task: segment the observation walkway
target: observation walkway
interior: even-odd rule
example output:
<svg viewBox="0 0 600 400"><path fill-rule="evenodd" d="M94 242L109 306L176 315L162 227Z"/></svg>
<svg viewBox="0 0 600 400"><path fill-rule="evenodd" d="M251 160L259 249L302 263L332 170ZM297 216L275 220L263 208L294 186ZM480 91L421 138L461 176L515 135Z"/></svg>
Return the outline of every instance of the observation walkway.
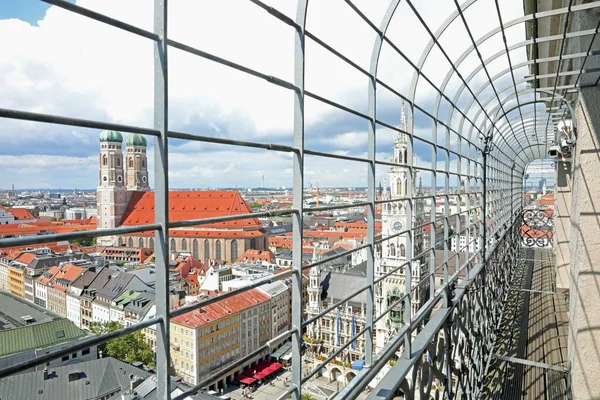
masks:
<svg viewBox="0 0 600 400"><path fill-rule="evenodd" d="M523 249L510 288L492 358L486 378L483 399L546 399L551 400L568 398L567 365L568 356L567 351L568 329L567 302L565 295L555 291L555 262L552 249L540 248Z"/></svg>

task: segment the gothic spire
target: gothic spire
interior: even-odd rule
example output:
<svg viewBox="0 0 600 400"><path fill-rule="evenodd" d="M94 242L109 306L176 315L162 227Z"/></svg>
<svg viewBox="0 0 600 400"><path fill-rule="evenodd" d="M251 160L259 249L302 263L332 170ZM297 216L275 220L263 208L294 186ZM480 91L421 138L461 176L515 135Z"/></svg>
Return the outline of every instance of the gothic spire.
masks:
<svg viewBox="0 0 600 400"><path fill-rule="evenodd" d="M407 130L406 116L405 109L405 103L403 99L402 101L401 108L400 127L399 125L400 130L404 131L405 133Z"/></svg>

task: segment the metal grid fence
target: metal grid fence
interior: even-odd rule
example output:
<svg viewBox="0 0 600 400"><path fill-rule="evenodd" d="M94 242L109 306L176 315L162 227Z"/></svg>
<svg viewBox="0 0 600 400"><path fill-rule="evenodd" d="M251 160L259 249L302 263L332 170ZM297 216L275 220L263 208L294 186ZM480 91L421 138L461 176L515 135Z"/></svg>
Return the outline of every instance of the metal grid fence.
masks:
<svg viewBox="0 0 600 400"><path fill-rule="evenodd" d="M291 337L293 354L292 384L282 398L300 399L301 386L359 337L365 336L365 368L337 397L354 398L400 349L403 355L377 388L392 388L386 396L376 390L372 396L389 398L398 387L406 391L431 390L431 381L419 390L417 381L432 373L433 363L440 362L445 394L460 392L476 398L481 383L477 374L483 373L490 351L472 357L472 372L452 384L459 373L449 360L458 352L474 351L476 343L489 351L516 255L523 173L530 161L545 156L554 136L556 121L571 117L573 90L583 86L580 77L597 71L583 68L587 58L600 54L591 47L599 28L573 33L568 22L571 14L600 7L600 1L581 4L569 1L568 7L530 14L511 21L503 21L498 0L494 1L498 27L479 39L473 36L463 13L479 0L455 1L456 9L435 32L411 1L392 0L378 27L350 0L344 2L373 31L374 43L370 67L368 71L306 29L308 0L299 0L295 19L258 0L249 0L295 32L294 77L291 83L168 38L166 0L154 0L154 28L151 32L62 0L44 1L79 15L147 39L155 43L154 80L154 128L149 128L0 108L0 117L72 126L140 133L154 137L155 224L54 235L0 239L0 247L5 247L149 231L153 229L156 255L156 318L103 336L87 339L65 351L23 362L0 372L0 379L64 355L155 324L158 398L169 399L169 318L200 308L274 280L266 277L248 286L170 312L168 305L168 255L169 229L260 217L293 216L293 269L277 276L292 278L292 328L226 369L230 372L238 368L254 356ZM292 146L204 136L194 132L177 132L168 129L168 56L170 49L177 49L294 92L294 129ZM168 221L168 163L169 141L177 139L289 153L293 156L293 205L291 209L188 221ZM358 204L367 208L368 233L366 243L338 255L302 266L303 220L305 213L343 208L341 206L304 208L304 174L307 155L363 163L368 176L368 201ZM302 271L361 250L367 250L366 285L307 321L302 321ZM363 119L367 128L367 158L333 154L305 148L305 101L307 97ZM314 42L369 79L368 110L366 114L305 89L306 40ZM366 326L313 370L302 376L302 329L362 292L366 292ZM420 59L412 60L386 33L400 5L407 5L431 38ZM401 232L381 238L375 228L375 208L391 203L404 203L409 220L413 220L417 200L431 200L430 219L418 227L416 223ZM377 130L387 129L407 137L409 155L417 142L431 148L431 166L415 164L412 156L402 165L376 158ZM410 88L405 95L377 76L382 47L389 47L414 70ZM407 196L388 200L376 199L376 167L405 167L408 172ZM407 237L406 262L375 277L375 246L403 235ZM404 305L405 325L378 355L374 350L375 323L402 301ZM406 294L380 316L375 313L375 289L384 279L404 269ZM377 118L377 94L383 89L409 105L406 131ZM438 39L452 23L463 24L473 45L453 62ZM433 48L442 52L450 67L441 85L437 85L422 70ZM557 37L540 38L535 31L539 19L566 15L563 33ZM540 64L559 61L555 73L516 80L514 70L525 66L536 71ZM531 24L535 29L527 39L509 47L504 30L519 24ZM495 34L503 37L505 46L487 60L482 58L479 47ZM592 36L587 52L564 53L568 39ZM561 43L559 56L537 57L537 44L557 40ZM416 98L423 82L437 93L433 108L417 103ZM428 271L416 286L413 282L411 265L426 254ZM466 235L466 259L450 255L450 240ZM429 247L413 255L415 234L429 226ZM475 54L481 63L466 78L458 71L461 64L470 54ZM524 47L536 49L529 61L513 65L511 51ZM432 194L419 196L414 192L417 176L429 176ZM415 314L411 309L411 299L422 285L427 288L427 300ZM506 55L509 67L492 76L486 67L493 61ZM415 135L415 118L431 123L431 136ZM216 381L220 376L208 376L187 393L194 392ZM437 218L434 205L439 198L445 199L444 217ZM438 245L443 246L444 262L436 266L435 252ZM482 70L487 80L481 87L474 86L474 77ZM454 214L449 210L450 199L466 206ZM580 61L569 71L559 65L565 59ZM459 78L459 88L453 95L448 92L452 78ZM553 87L537 87L541 79L555 78ZM469 254L469 245L481 240L481 250ZM443 270L443 284L436 287L434 274ZM441 177L444 189L435 193ZM533 87L523 89L521 84L534 82ZM449 264L456 263L455 273L449 272ZM509 85L498 88L509 75ZM451 232L450 218L458 221ZM464 190L452 192L464 182ZM550 105L542 112L538 104ZM467 217L462 227L460 215ZM430 360L422 362L426 353ZM184 399L185 393L174 399Z"/></svg>

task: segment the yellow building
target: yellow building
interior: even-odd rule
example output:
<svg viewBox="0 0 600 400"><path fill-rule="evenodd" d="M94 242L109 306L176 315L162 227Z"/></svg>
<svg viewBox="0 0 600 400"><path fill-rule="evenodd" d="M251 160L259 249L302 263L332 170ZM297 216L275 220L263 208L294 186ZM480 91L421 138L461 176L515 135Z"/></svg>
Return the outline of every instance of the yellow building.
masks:
<svg viewBox="0 0 600 400"><path fill-rule="evenodd" d="M22 252L8 265L7 272L7 291L14 295L23 298L25 297L25 269L36 257L34 253Z"/></svg>
<svg viewBox="0 0 600 400"><path fill-rule="evenodd" d="M269 296L255 289L248 291L194 311L171 319L170 335L172 364L177 374L190 384L198 384L202 380L224 370L233 361L240 358L240 333L241 311L254 307L261 303L269 302ZM233 375L234 371L228 375Z"/></svg>
<svg viewBox="0 0 600 400"><path fill-rule="evenodd" d="M24 298L25 291L24 280L24 276L25 268L21 266L17 265L10 265L8 268L8 291L12 294L19 297Z"/></svg>

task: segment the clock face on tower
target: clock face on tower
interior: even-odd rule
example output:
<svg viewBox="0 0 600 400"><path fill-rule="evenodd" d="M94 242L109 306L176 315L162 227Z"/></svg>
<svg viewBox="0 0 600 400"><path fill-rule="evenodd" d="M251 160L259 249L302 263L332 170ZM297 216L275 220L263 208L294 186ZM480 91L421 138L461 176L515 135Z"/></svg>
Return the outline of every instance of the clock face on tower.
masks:
<svg viewBox="0 0 600 400"><path fill-rule="evenodd" d="M403 230L404 228L403 224L401 221L397 220L392 223L392 230L395 232L399 232Z"/></svg>

